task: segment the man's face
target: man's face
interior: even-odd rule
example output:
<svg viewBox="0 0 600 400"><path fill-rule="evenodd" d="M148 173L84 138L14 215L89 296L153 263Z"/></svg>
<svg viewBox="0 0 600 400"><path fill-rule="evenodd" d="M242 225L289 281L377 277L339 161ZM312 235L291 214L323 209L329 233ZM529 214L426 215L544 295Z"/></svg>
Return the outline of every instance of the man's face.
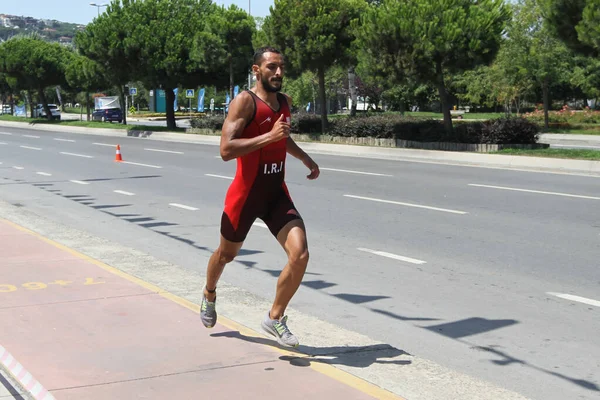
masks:
<svg viewBox="0 0 600 400"><path fill-rule="evenodd" d="M257 73L257 80L260 80L264 88L269 92L279 92L282 87L282 82L284 70L284 61L282 55L275 53L266 52L263 56L260 66L254 66L255 73Z"/></svg>

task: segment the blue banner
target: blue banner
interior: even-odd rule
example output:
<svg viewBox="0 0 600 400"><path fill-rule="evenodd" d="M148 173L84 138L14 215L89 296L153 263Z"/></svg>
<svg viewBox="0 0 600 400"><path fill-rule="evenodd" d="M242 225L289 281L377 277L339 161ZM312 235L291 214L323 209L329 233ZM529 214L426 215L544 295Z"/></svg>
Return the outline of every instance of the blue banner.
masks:
<svg viewBox="0 0 600 400"><path fill-rule="evenodd" d="M225 112L228 112L228 109L230 101L230 97L229 93L227 93L225 103L226 103L225 108Z"/></svg>
<svg viewBox="0 0 600 400"><path fill-rule="evenodd" d="M206 89L202 88L199 90L198 99L198 104L197 109L198 107L198 112L204 112L204 104L205 94L205 90Z"/></svg>
<svg viewBox="0 0 600 400"><path fill-rule="evenodd" d="M234 88L234 92L233 97L235 98L239 93L239 87L237 84Z"/></svg>
<svg viewBox="0 0 600 400"><path fill-rule="evenodd" d="M20 116L25 117L26 115L26 106L24 105L22 106L15 106L14 109L15 116Z"/></svg>
<svg viewBox="0 0 600 400"><path fill-rule="evenodd" d="M173 89L174 93L174 99L175 97L174 104L174 111L177 111L178 109L178 88L174 88L176 89Z"/></svg>

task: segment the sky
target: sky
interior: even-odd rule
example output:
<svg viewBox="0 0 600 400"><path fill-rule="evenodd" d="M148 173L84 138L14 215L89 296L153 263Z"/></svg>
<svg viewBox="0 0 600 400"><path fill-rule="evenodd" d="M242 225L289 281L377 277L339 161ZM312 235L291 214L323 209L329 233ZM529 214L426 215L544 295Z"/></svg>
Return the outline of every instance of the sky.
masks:
<svg viewBox="0 0 600 400"><path fill-rule="evenodd" d="M32 17L38 19L52 19L64 22L83 24L89 24L98 13L98 7L91 6L90 3L103 4L109 3L111 0L57 0L53 1L45 0L0 0L0 14L5 14ZM263 17L269 14L269 7L273 5L273 0L250 0L250 10L252 15L256 17ZM249 0L213 0L216 4L228 6L234 4L248 11L249 4ZM100 13L105 8L100 8Z"/></svg>

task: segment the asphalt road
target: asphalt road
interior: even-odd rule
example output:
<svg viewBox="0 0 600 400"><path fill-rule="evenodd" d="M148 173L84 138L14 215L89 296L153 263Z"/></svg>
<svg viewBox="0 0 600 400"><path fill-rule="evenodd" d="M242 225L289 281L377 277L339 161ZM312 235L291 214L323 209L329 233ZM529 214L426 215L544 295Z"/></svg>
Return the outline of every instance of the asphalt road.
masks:
<svg viewBox="0 0 600 400"><path fill-rule="evenodd" d="M304 312L446 366L496 384L534 399L592 399L600 396L600 318L600 179L593 177L320 155L313 155L323 171L318 181L307 181L305 166L290 158L286 173L289 190L308 226L311 259L307 275L291 306ZM216 146L36 131L0 127L0 198L69 225L132 247L187 268L204 270L211 251L217 246L223 198L235 170L235 163L220 160ZM225 269L223 280L270 299L286 256L266 229L258 223L252 230L239 258ZM125 163L114 163L116 144L120 144Z"/></svg>

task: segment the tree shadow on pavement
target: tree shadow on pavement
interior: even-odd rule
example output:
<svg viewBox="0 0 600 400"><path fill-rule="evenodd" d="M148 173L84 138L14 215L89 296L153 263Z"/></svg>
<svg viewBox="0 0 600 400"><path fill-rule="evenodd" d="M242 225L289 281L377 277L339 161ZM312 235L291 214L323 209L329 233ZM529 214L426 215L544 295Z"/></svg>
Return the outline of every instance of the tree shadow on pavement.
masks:
<svg viewBox="0 0 600 400"><path fill-rule="evenodd" d="M283 355L279 357L280 360L289 362L291 365L299 367L308 367L314 362L333 365L341 365L359 368L367 368L374 364L411 365L411 360L399 360L395 358L405 355L410 356L407 352L393 347L387 344L381 344L362 346L347 346L317 347L301 345L297 348L289 348L279 345L275 340L257 336L248 336L236 331L227 331L225 332L211 334L210 337L218 337L231 338L272 347L275 347L298 355Z"/></svg>
<svg viewBox="0 0 600 400"><path fill-rule="evenodd" d="M600 387L593 382L581 379L577 379L569 377L568 376L533 365L525 361L516 358L491 346L473 346L472 348L474 349L491 353L501 358L502 359L489 360L494 364L502 366L505 366L513 364L517 364L535 369L535 370L552 375L570 382L583 388L600 393Z"/></svg>

